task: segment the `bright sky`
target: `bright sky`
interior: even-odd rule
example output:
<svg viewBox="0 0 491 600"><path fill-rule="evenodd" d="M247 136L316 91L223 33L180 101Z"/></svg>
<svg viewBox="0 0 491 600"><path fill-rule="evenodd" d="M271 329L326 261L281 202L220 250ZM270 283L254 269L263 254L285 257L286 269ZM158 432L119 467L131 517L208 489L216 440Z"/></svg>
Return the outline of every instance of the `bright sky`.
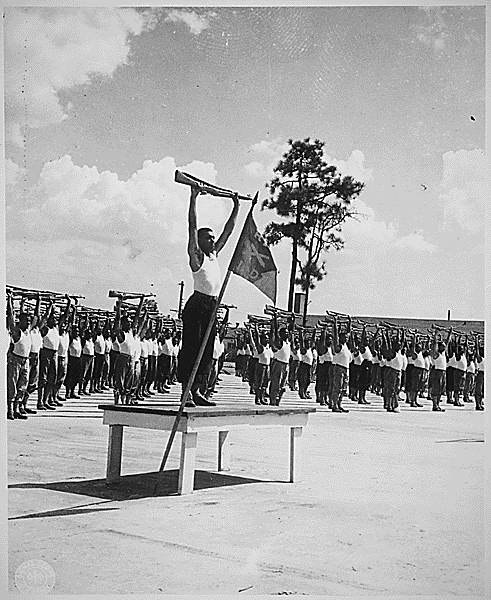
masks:
<svg viewBox="0 0 491 600"><path fill-rule="evenodd" d="M485 89L485 7L481 6L417 8L393 7L181 8L6 8L5 59L7 282L15 285L83 294L88 305L110 308L107 290L154 291L163 312L178 306L179 282L185 281L185 299L192 293L192 280L186 257L188 187L173 183L175 167L244 194L268 195L266 185L288 139L317 138L325 142L326 161L367 184L355 206L366 217L345 227L346 249L326 255L328 275L312 294L309 313L322 313L328 309L360 315L445 318L449 308L454 319L484 318L484 201L487 196L484 145ZM261 313L269 300L250 284L233 275L224 300L239 307L231 316L233 322L245 319L248 313ZM232 205L231 200L199 197L199 226L212 225L218 235ZM272 250L280 272L278 306L286 308L291 246L286 240ZM237 230L219 260L224 273L249 206L242 205ZM255 217L260 231L275 215L257 207Z"/></svg>

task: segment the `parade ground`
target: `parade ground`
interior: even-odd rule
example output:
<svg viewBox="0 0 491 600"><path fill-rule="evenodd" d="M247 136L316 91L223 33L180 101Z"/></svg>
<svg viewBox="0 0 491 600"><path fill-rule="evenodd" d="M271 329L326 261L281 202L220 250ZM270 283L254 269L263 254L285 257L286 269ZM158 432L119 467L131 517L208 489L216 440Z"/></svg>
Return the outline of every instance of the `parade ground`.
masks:
<svg viewBox="0 0 491 600"><path fill-rule="evenodd" d="M104 594L242 595L413 596L485 597L484 548L484 495L486 482L484 432L487 413L475 411L472 403L460 408L441 402L447 412L433 413L428 399L420 409L402 402L398 415L385 412L380 398L367 393L368 407L343 399L349 414L336 414L310 400L300 400L295 392L286 391L281 407L316 407L302 434L303 466L300 482L289 483L289 428L232 430L230 471L217 473L217 432L199 433L193 494L177 495L181 436L177 434L158 496L152 491L169 432L129 428L125 429L121 481L116 487L105 484L109 431L97 406L113 402L111 392L66 401L62 407L8 423L8 515L9 591L20 594L18 572L27 561L44 561L54 572L51 593L67 595ZM228 365L214 399L218 406L254 406L247 385L233 375ZM151 397L144 404L177 406L180 387L173 386L171 393Z"/></svg>

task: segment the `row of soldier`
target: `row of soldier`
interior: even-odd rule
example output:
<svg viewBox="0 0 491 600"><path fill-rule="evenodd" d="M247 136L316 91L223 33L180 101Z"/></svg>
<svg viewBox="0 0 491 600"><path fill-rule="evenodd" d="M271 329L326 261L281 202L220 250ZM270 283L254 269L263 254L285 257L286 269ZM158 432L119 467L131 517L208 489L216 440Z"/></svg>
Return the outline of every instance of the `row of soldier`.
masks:
<svg viewBox="0 0 491 600"><path fill-rule="evenodd" d="M432 402L432 410L442 412L441 397L446 394L447 402L461 407L474 396L476 410L484 410L484 345L481 335L463 335L450 328L446 334L435 327L430 335L384 323L377 325L375 333L370 333L366 323L360 323L354 328L350 317L333 315L319 327L312 330L296 326L293 316L288 317L283 330L284 343L278 338L278 321L275 312L271 319L251 316L244 333L237 338L236 374L248 383L257 404L278 404L287 385L297 391L301 400L310 398L309 387L314 381L316 400L321 406L328 406L334 412L349 412L341 403L344 395L361 404L370 404L366 397L367 390L383 397L385 410L397 413L402 391L406 394L405 402L417 409L423 406L418 400L425 394ZM280 386L277 374L279 366L282 372L287 371Z"/></svg>
<svg viewBox="0 0 491 600"><path fill-rule="evenodd" d="M30 312L25 306L28 295L21 295L20 308L14 312L13 294L8 289L7 300L7 324L11 339L7 357L7 419L24 419L40 410L54 410L67 400L105 391L113 387L115 403L134 404L157 393L166 393L176 381L177 359L180 342L180 334L175 321L151 317L151 311L144 304L145 296L141 296L139 306L131 306L120 297L117 303L115 316L106 310L105 318L100 315L105 311L90 311L77 305L70 296L65 296L65 306L60 306L62 300L48 300L45 308L41 312L42 296L33 294L35 303ZM30 396L37 393L36 410L28 405ZM65 395L60 394L64 384Z"/></svg>

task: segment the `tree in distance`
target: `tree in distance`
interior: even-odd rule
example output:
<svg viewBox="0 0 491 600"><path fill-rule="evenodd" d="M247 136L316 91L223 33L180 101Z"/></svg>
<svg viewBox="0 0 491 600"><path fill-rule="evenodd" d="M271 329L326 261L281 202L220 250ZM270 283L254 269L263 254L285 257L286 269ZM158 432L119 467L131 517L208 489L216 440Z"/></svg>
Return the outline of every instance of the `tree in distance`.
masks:
<svg viewBox="0 0 491 600"><path fill-rule="evenodd" d="M343 223L349 218L356 218L357 213L352 204L364 188L364 184L356 180L351 176L342 176L335 166L326 164L323 152L324 142L307 138L302 141L287 140L290 147L273 170L277 175L267 185L271 196L262 203L262 209L275 210L278 216L286 220L282 222L270 222L265 229L264 236L268 245L275 245L285 238L292 239L292 254L288 301L288 311L293 311L294 284L299 284L306 295L304 307L304 325L306 318L309 292L315 288L316 283L326 276L325 261L321 261L322 254L330 249L341 250L344 246L344 242L340 235ZM299 260L299 249L305 251L305 261Z"/></svg>

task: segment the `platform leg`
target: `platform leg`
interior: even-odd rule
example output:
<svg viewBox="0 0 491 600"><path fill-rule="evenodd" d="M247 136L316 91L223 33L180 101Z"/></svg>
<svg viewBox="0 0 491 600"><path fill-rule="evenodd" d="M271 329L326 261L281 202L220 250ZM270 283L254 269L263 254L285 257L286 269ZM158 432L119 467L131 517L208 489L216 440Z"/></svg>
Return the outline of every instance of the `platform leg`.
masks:
<svg viewBox="0 0 491 600"><path fill-rule="evenodd" d="M197 433L182 433L180 465L178 484L178 494L182 495L192 493L194 485L194 480L195 464L197 441Z"/></svg>
<svg viewBox="0 0 491 600"><path fill-rule="evenodd" d="M123 425L109 425L108 455L107 460L106 483L111 484L118 483L120 478L121 472L122 451L123 435Z"/></svg>
<svg viewBox="0 0 491 600"><path fill-rule="evenodd" d="M229 431L218 431L218 471L230 471L230 442Z"/></svg>
<svg viewBox="0 0 491 600"><path fill-rule="evenodd" d="M290 477L289 481L292 483L299 480L301 475L301 437L303 429L302 427L290 427Z"/></svg>

